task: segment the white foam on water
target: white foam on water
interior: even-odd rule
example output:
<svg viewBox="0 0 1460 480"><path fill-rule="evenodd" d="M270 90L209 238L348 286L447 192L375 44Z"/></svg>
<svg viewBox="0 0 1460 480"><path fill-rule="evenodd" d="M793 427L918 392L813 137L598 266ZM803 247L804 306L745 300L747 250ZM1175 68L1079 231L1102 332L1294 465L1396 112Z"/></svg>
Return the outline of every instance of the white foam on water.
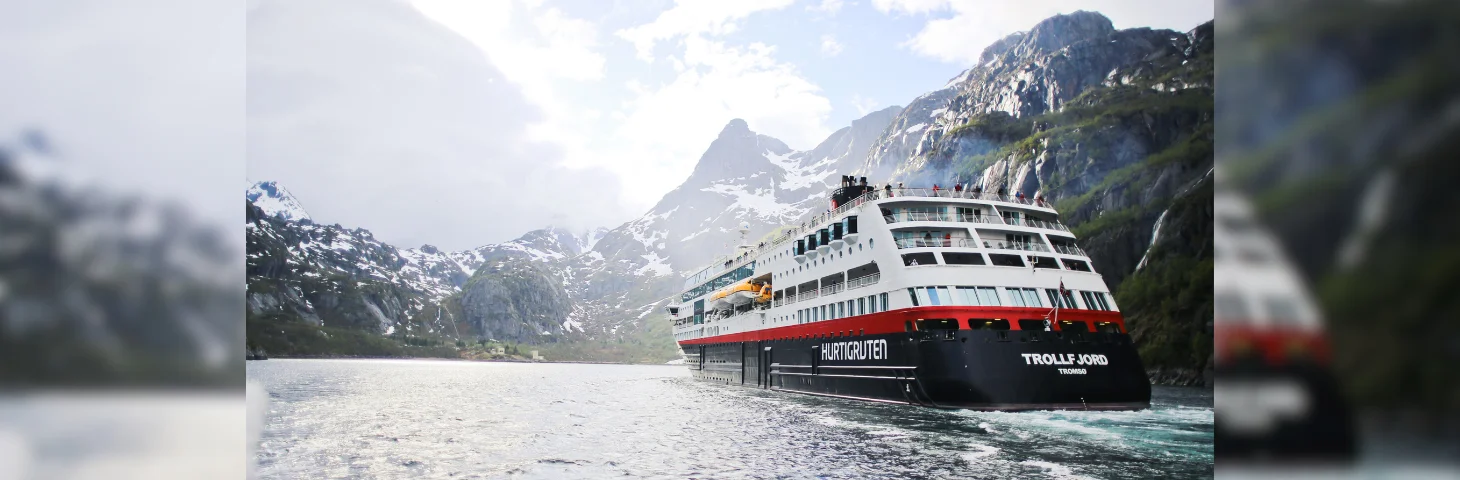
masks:
<svg viewBox="0 0 1460 480"><path fill-rule="evenodd" d="M979 450L962 454L963 458L971 463L976 463L973 460L989 457L997 454L1000 450L999 448L987 445L976 443L970 443L968 447Z"/></svg>
<svg viewBox="0 0 1460 480"><path fill-rule="evenodd" d="M1050 462L1027 460L1019 463L1022 465L1027 465L1043 469L1045 474L1053 478L1066 479L1087 479L1092 478L1073 474L1072 470L1066 466Z"/></svg>

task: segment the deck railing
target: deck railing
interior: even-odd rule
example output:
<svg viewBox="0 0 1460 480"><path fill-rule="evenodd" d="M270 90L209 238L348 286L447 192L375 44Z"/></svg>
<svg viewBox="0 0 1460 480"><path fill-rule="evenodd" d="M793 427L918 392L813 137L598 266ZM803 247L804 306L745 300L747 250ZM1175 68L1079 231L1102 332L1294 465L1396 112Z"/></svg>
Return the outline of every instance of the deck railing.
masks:
<svg viewBox="0 0 1460 480"><path fill-rule="evenodd" d="M1048 247L1041 243L1002 242L998 242L984 241L986 248L1008 250L1028 251L1051 252Z"/></svg>
<svg viewBox="0 0 1460 480"><path fill-rule="evenodd" d="M832 285L823 286L820 290L820 295L831 295L840 292L844 290L845 284L843 283L830 284Z"/></svg>
<svg viewBox="0 0 1460 480"><path fill-rule="evenodd" d="M1058 222L1027 218L1005 218L1003 224L1016 225L1069 232L1069 228Z"/></svg>
<svg viewBox="0 0 1460 480"><path fill-rule="evenodd" d="M722 257L717 263L723 262L723 272L740 266L768 251L780 248L793 239L801 237L812 231L820 229L827 222L845 213L859 208L867 202L887 198L910 197L933 197L970 199L996 201L1034 206L1044 208L1053 208L1047 202L1037 201L1031 198L989 193L976 193L970 189L959 192L947 189L934 190L930 188L894 188L889 190L885 188L870 190L862 195L826 212L814 216L801 223L799 227L788 229L770 240L762 243L736 257Z"/></svg>
<svg viewBox="0 0 1460 480"><path fill-rule="evenodd" d="M995 193L982 192L976 193L970 190L966 190L959 192L948 189L914 188L895 188L891 190L892 198L903 197L928 197L951 198L997 201L1034 206L1045 208L1053 208L1048 202L1038 201L1028 197L1021 198L1017 195L999 195ZM875 191L884 198L887 194L886 189L880 189Z"/></svg>
<svg viewBox="0 0 1460 480"><path fill-rule="evenodd" d="M880 272L848 280L846 289L850 290L878 283L880 280Z"/></svg>
<svg viewBox="0 0 1460 480"><path fill-rule="evenodd" d="M1054 245L1054 251L1062 254L1082 256L1088 256L1087 253L1077 246L1069 245L1058 245Z"/></svg>
<svg viewBox="0 0 1460 480"><path fill-rule="evenodd" d="M896 243L899 249L916 248L943 247L972 248L977 248L978 246L975 240L970 238L933 238L929 239L911 238L896 239Z"/></svg>
<svg viewBox="0 0 1460 480"><path fill-rule="evenodd" d="M979 215L959 214L951 215L940 212L900 212L890 215L883 215L884 220L889 223L920 221L934 221L972 223L981 223L999 225L1010 225L1027 226L1069 232L1068 228L1059 222L1025 218L1006 218L995 215Z"/></svg>

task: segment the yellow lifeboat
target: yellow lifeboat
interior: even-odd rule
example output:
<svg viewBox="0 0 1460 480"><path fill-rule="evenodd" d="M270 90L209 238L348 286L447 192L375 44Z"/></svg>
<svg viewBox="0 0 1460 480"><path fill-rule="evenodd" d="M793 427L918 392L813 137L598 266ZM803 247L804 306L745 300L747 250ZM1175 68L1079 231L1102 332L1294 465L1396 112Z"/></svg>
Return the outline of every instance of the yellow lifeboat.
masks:
<svg viewBox="0 0 1460 480"><path fill-rule="evenodd" d="M730 286L717 292L711 296L711 305L718 305L726 304L740 306L756 301L760 302L769 301L771 294L771 288L769 284L763 285L745 281Z"/></svg>

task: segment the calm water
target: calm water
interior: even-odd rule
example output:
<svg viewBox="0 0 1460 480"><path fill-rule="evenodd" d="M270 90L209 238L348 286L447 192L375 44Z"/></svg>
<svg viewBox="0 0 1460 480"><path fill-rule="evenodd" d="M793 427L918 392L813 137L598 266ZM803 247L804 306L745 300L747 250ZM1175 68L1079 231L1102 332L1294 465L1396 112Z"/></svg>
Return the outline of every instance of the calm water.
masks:
<svg viewBox="0 0 1460 480"><path fill-rule="evenodd" d="M248 363L248 376L268 389L271 397L257 460L261 478L594 478L617 477L682 478L1189 478L1212 476L1212 396L1210 390L1157 387L1151 410L1136 412L1051 412L989 413L940 410L815 397L696 382L681 366L525 364L408 360L272 360Z"/></svg>

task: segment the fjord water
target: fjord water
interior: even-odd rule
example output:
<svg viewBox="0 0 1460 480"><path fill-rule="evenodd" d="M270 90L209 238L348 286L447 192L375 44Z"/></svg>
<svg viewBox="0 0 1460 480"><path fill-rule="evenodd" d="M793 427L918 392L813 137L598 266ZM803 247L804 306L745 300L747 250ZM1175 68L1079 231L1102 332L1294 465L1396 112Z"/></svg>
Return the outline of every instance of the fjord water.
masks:
<svg viewBox="0 0 1460 480"><path fill-rule="evenodd" d="M1189 478L1212 476L1213 409L1210 389L1155 387L1151 409L1133 412L973 412L851 401L704 383L692 380L682 366L531 364L412 360L274 360L248 363L247 375L269 390L268 412L257 459L260 478L805 478Z"/></svg>

